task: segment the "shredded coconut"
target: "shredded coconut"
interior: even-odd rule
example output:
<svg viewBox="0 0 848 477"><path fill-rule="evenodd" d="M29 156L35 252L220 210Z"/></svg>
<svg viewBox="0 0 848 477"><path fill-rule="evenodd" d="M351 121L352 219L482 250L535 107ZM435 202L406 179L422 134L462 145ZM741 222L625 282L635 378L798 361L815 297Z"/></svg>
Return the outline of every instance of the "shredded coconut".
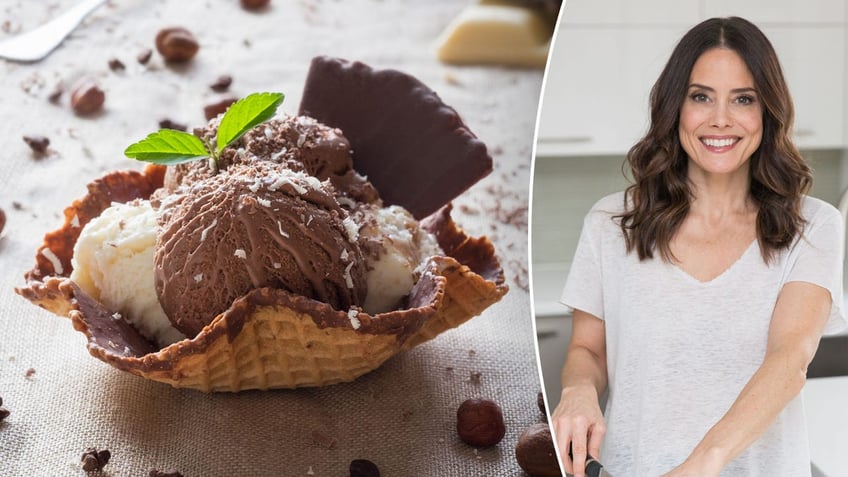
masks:
<svg viewBox="0 0 848 477"><path fill-rule="evenodd" d="M283 148L276 152L271 154L271 160L275 162L279 162L279 158L284 155L288 152L286 147L283 147Z"/></svg>
<svg viewBox="0 0 848 477"><path fill-rule="evenodd" d="M267 199L257 198L257 202L262 206L269 208L271 207L271 201Z"/></svg>
<svg viewBox="0 0 848 477"><path fill-rule="evenodd" d="M286 238L288 238L290 237L288 233L287 233L282 229L281 222L279 221L277 221L278 229L278 233L279 231L280 235Z"/></svg>
<svg viewBox="0 0 848 477"><path fill-rule="evenodd" d="M111 317L114 320L119 320L123 317L122 316L120 313L116 312L112 314Z"/></svg>
<svg viewBox="0 0 848 477"><path fill-rule="evenodd" d="M346 266L345 271L345 278L346 286L351 289L353 289L354 285L351 274L350 272L354 264L352 261Z"/></svg>
<svg viewBox="0 0 848 477"><path fill-rule="evenodd" d="M53 267L56 274L61 276L63 273L63 267L61 262L59 258L54 254L52 250L48 248L44 248L41 252L42 255L49 260Z"/></svg>
<svg viewBox="0 0 848 477"><path fill-rule="evenodd" d="M340 196L336 198L337 201L340 205L345 206L351 209L355 208L357 203L348 197L342 196Z"/></svg>
<svg viewBox="0 0 848 477"><path fill-rule="evenodd" d="M340 259L344 261L347 261L349 256L349 254L347 250L345 249L343 249L340 255Z"/></svg>
<svg viewBox="0 0 848 477"><path fill-rule="evenodd" d="M202 230L201 233L200 241L202 242L206 240L207 235L210 230L214 228L217 224L217 218L215 218L211 224L207 227Z"/></svg>
<svg viewBox="0 0 848 477"><path fill-rule="evenodd" d="M234 257L235 256L242 259L246 259L247 256L245 250L241 249L236 249L234 253Z"/></svg>
<svg viewBox="0 0 848 477"><path fill-rule="evenodd" d="M76 215L75 213L70 222L72 227L76 228L80 228L80 222L79 218L77 214Z"/></svg>
<svg viewBox="0 0 848 477"><path fill-rule="evenodd" d="M194 279L196 283L200 283L203 279L203 273L200 273L196 275L192 278Z"/></svg>
<svg viewBox="0 0 848 477"><path fill-rule="evenodd" d="M274 261L273 266L276 269L280 269L282 267L281 263L277 262L275 262Z"/></svg>
<svg viewBox="0 0 848 477"><path fill-rule="evenodd" d="M261 185L261 181L259 177L255 177L253 181L248 187L248 188L251 192L255 193L260 189Z"/></svg>
<svg viewBox="0 0 848 477"><path fill-rule="evenodd" d="M264 134L267 139L271 139L272 138L274 134L273 130L269 127L266 126L264 129Z"/></svg>
<svg viewBox="0 0 848 477"><path fill-rule="evenodd" d="M348 236L348 239L352 242L358 240L359 234L359 228L355 221L349 216L342 221Z"/></svg>
<svg viewBox="0 0 848 477"><path fill-rule="evenodd" d="M297 145L298 147L302 147L306 141L306 135L302 134L300 134L297 140Z"/></svg>
<svg viewBox="0 0 848 477"><path fill-rule="evenodd" d="M354 309L350 309L348 312L348 317L353 328L355 330L359 329L361 325L361 323L357 316L359 312L358 311Z"/></svg>

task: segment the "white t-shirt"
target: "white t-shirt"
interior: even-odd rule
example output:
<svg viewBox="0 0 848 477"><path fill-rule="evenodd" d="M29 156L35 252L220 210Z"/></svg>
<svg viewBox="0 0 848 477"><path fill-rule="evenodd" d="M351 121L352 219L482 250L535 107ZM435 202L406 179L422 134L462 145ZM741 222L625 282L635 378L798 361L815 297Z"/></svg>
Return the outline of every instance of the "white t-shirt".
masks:
<svg viewBox="0 0 848 477"><path fill-rule="evenodd" d="M640 262L636 253L626 253L624 237L614 216L623 211L623 191L600 200L587 215L561 301L571 308L582 310L605 321L609 392L605 415L607 429L601 460L612 475L657 477L683 462L706 433L727 411L763 360L771 316L781 287L789 281L811 282L830 290L833 302L825 333L839 331L845 324L842 307L842 254L843 227L840 213L832 206L816 198L805 197L801 210L807 222L802 239L779 253L770 267L764 263L756 240L732 266L710 282L700 282L675 265L662 260L656 252L654 259ZM792 400L763 435L725 468L721 476L810 476L810 458L802 396Z"/></svg>

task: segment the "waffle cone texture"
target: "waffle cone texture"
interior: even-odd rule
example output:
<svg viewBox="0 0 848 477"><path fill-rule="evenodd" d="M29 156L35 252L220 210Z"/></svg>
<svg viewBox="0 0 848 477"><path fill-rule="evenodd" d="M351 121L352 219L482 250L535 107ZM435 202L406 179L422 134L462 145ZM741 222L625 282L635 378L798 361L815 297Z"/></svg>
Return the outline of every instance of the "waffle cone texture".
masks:
<svg viewBox="0 0 848 477"><path fill-rule="evenodd" d="M171 386L209 392L320 386L351 381L383 364L388 359L471 319L499 300L508 290L492 244L486 237L470 238L451 220L449 205L421 222L422 226L435 235L446 256L430 257L404 308L376 315L336 310L324 303L278 289L264 288L253 290L238 299L193 338L159 349L117 314L86 294L70 279L72 251L83 226L113 203L146 198L163 183L164 166L148 166L144 172L124 171L111 173L88 184L88 194L65 209L65 224L59 229L47 234L36 255L36 266L25 275L26 286L15 289L17 293L52 313L70 318L75 329L86 335L90 354L118 369Z"/></svg>

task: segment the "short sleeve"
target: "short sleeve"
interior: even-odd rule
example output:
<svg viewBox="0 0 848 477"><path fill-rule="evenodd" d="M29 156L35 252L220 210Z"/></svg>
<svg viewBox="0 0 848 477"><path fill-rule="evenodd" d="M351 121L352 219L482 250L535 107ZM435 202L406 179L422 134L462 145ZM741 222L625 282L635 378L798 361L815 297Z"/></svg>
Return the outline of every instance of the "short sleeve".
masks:
<svg viewBox="0 0 848 477"><path fill-rule="evenodd" d="M844 228L842 219L838 211L830 205L822 208L808 224L804 233L795 246L794 260L790 265L785 282L799 281L811 283L829 290L832 298L831 312L824 329L824 334L830 334L843 330L846 325L843 300L843 254Z"/></svg>
<svg viewBox="0 0 848 477"><path fill-rule="evenodd" d="M571 309L578 309L604 320L603 281L601 262L601 235L599 213L593 210L585 218L581 234L560 301Z"/></svg>

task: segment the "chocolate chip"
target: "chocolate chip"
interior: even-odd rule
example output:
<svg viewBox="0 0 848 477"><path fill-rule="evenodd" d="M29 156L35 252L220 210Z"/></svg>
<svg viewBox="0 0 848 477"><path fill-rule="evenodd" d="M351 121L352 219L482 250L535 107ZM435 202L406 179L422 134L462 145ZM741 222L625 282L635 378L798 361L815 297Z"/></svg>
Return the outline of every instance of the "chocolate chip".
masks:
<svg viewBox="0 0 848 477"><path fill-rule="evenodd" d="M35 154L40 155L44 155L47 151L47 149L50 143L49 139L47 137L39 135L31 135L29 136L23 136L23 140L31 149Z"/></svg>
<svg viewBox="0 0 848 477"><path fill-rule="evenodd" d="M159 121L159 127L163 129L172 129L182 131L187 131L187 125L174 121L168 118L166 118Z"/></svg>
<svg viewBox="0 0 848 477"><path fill-rule="evenodd" d="M238 100L238 98L232 97L225 97L213 103L209 104L204 107L204 113L207 120L210 120L215 117L222 113L226 112L227 108L231 105Z"/></svg>
<svg viewBox="0 0 848 477"><path fill-rule="evenodd" d="M111 58L108 62L108 64L109 68L113 71L122 71L126 68L123 62L116 58Z"/></svg>
<svg viewBox="0 0 848 477"><path fill-rule="evenodd" d="M109 449L99 450L90 447L82 454L81 461L83 464L83 470L89 472L100 471L107 464L111 457Z"/></svg>
<svg viewBox="0 0 848 477"><path fill-rule="evenodd" d="M0 421L2 421L10 415L10 411L4 408L0 408Z"/></svg>
<svg viewBox="0 0 848 477"><path fill-rule="evenodd" d="M64 90L64 86L63 86L62 82L57 82L50 94L48 96L48 100L52 103L58 103Z"/></svg>
<svg viewBox="0 0 848 477"><path fill-rule="evenodd" d="M220 75L216 80L216 81L210 84L210 88L214 91L219 92L226 92L232 83L232 77L229 75Z"/></svg>
<svg viewBox="0 0 848 477"><path fill-rule="evenodd" d="M349 469L350 471L350 477L380 477L380 471L376 464L367 459L358 459L351 461Z"/></svg>
<svg viewBox="0 0 848 477"><path fill-rule="evenodd" d="M152 50L150 49L143 49L136 57L137 62L143 65L147 64L151 58L152 54Z"/></svg>
<svg viewBox="0 0 848 477"><path fill-rule="evenodd" d="M270 4L270 0L240 0L241 6L245 9L250 10L254 10L266 7Z"/></svg>
<svg viewBox="0 0 848 477"><path fill-rule="evenodd" d="M168 470L166 471L155 469L149 471L148 477L183 477L181 473L175 470Z"/></svg>
<svg viewBox="0 0 848 477"><path fill-rule="evenodd" d="M89 115L101 109L105 101L105 93L101 90L96 81L90 78L83 78L74 87L71 94L71 105L74 111L78 115Z"/></svg>

